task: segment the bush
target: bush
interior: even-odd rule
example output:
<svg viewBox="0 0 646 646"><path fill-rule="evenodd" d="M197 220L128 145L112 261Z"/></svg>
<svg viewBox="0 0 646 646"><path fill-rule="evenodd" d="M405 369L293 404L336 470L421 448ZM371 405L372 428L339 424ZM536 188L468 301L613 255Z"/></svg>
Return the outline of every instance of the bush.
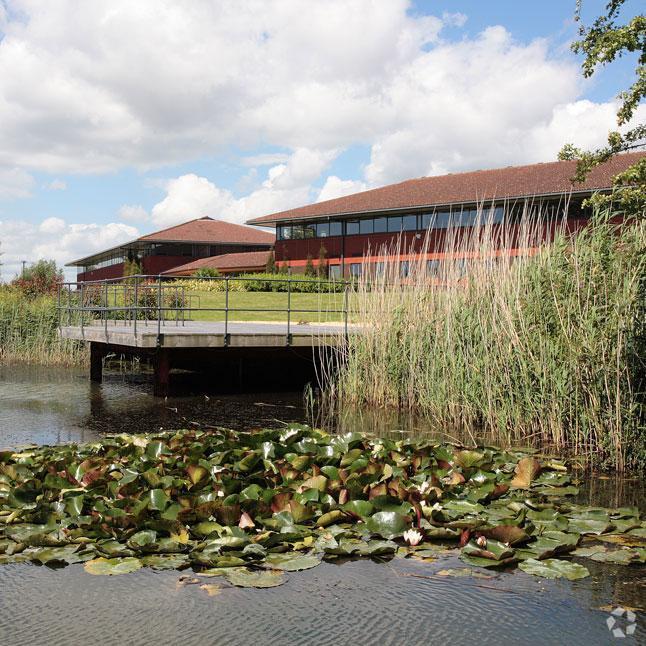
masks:
<svg viewBox="0 0 646 646"><path fill-rule="evenodd" d="M204 267L196 271L193 275L199 278L213 278L218 277L221 275L217 268Z"/></svg>
<svg viewBox="0 0 646 646"><path fill-rule="evenodd" d="M40 260L26 268L21 276L16 278L12 281L12 285L16 287L27 296L34 297L47 294L52 295L56 294L59 286L63 281L63 271L57 267L55 261L51 260Z"/></svg>

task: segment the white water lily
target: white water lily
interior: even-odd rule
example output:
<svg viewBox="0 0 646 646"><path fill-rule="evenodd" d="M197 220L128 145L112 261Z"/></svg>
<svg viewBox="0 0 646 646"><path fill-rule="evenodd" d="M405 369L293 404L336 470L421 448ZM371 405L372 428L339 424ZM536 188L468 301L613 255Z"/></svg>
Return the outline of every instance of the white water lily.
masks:
<svg viewBox="0 0 646 646"><path fill-rule="evenodd" d="M487 540L485 536L478 536L476 540L477 545L481 547L482 548L486 548L487 544Z"/></svg>
<svg viewBox="0 0 646 646"><path fill-rule="evenodd" d="M432 485L431 481L426 480L428 481L425 481L420 485L419 490L422 495L424 494L431 489Z"/></svg>
<svg viewBox="0 0 646 646"><path fill-rule="evenodd" d="M409 545L414 546L418 545L422 541L423 537L421 533L414 529L409 529L403 533L403 538Z"/></svg>

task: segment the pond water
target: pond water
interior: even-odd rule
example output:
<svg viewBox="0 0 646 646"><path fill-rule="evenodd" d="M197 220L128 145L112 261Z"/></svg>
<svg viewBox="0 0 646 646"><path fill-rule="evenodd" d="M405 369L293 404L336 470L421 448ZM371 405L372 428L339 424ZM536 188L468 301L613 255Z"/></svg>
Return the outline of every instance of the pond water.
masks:
<svg viewBox="0 0 646 646"><path fill-rule="evenodd" d="M209 596L197 585L177 585L182 573L142 571L118 577L92 577L78 564L59 570L19 563L0 567L0 645L111 644L311 644L501 644L603 644L615 642L606 625L609 610L620 605L640 609L646 607L646 568L613 566L582 560L593 576L576 582L544 580L517 571L489 574L492 578L454 578L438 575L441 570L465 566L456 557L448 556L429 563L398 559L383 564L365 560L321 565L313 570L289 574L287 584L273 590L259 590L224 587L217 596ZM102 385L90 384L82 370L0 366L0 447L32 443L44 444L93 441L106 432L137 432L186 426L192 422L240 428L278 425L282 421L310 421L301 393L230 396L192 396L154 400L144 374L134 377L110 371ZM642 481L596 476L586 478L579 499L592 504L645 506ZM369 415L344 419L339 425L355 424L354 430L428 432L418 420ZM637 631L623 643L646 643L646 613L637 610Z"/></svg>

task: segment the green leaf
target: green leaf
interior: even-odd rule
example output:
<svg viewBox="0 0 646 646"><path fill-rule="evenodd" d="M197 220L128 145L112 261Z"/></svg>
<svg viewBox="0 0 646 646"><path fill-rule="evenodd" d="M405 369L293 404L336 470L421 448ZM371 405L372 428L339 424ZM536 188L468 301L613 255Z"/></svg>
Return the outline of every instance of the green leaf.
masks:
<svg viewBox="0 0 646 646"><path fill-rule="evenodd" d="M148 567L157 570L172 570L181 569L188 566L188 557L183 554L171 554L167 555L150 555L144 556L141 560L144 567Z"/></svg>
<svg viewBox="0 0 646 646"><path fill-rule="evenodd" d="M409 528L410 522L406 516L396 512L382 511L376 513L367 520L366 525L371 532L379 535L383 538L389 540L393 538L401 536L405 530Z"/></svg>
<svg viewBox="0 0 646 646"><path fill-rule="evenodd" d="M343 510L349 512L354 515L361 518L365 518L369 516L373 513L374 508L372 503L368 501L362 500L354 500L347 503L343 506Z"/></svg>
<svg viewBox="0 0 646 646"><path fill-rule="evenodd" d="M266 561L270 567L286 571L299 571L313 568L319 565L321 561L317 556L309 555L303 555L291 553L272 553L267 556Z"/></svg>
<svg viewBox="0 0 646 646"><path fill-rule="evenodd" d="M142 562L137 558L130 557L124 558L117 558L107 559L100 557L87 562L84 567L85 571L90 574L97 575L116 575L127 574L136 571L142 567Z"/></svg>
<svg viewBox="0 0 646 646"><path fill-rule="evenodd" d="M153 489L148 492L147 496L148 504L148 508L152 510L164 511L166 507L170 501L170 499L163 489Z"/></svg>
<svg viewBox="0 0 646 646"><path fill-rule="evenodd" d="M245 568L234 568L224 574L227 580L233 585L239 587L268 588L280 586L286 582L282 570L251 571Z"/></svg>
<svg viewBox="0 0 646 646"><path fill-rule="evenodd" d="M575 580L585 578L590 575L589 571L583 566L579 564L555 559L549 559L541 561L529 559L520 563L518 567L523 571L532 575L551 579L564 577L570 580Z"/></svg>

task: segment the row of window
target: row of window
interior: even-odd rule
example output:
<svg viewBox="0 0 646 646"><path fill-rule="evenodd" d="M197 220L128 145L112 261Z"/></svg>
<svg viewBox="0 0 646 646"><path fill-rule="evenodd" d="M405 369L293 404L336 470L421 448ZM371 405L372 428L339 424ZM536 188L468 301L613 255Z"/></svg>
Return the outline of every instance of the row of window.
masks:
<svg viewBox="0 0 646 646"><path fill-rule="evenodd" d="M282 225L277 227L277 240L285 240L332 237L333 236L384 233L399 233L403 231L413 231L474 226L479 223L501 223L504 215L504 208L500 206L492 209L479 210L475 209L462 209L458 211L442 211L434 213L382 216L359 219L336 220L320 222L310 222L303 224Z"/></svg>
<svg viewBox="0 0 646 646"><path fill-rule="evenodd" d="M348 273L351 278L360 278L364 272L370 272L370 275L377 277L383 276L386 271L386 262L364 263L357 262L348 264ZM471 260L464 258L449 261L453 264L449 273L460 277L466 274ZM440 276L443 261L436 259L430 259L426 261L426 272L429 277ZM409 276L411 272L411 265L409 260L403 260L399 262L399 273L400 277L405 278ZM341 264L334 264L329 266L330 279L341 279ZM493 258L486 261L490 263L495 263L497 259Z"/></svg>

